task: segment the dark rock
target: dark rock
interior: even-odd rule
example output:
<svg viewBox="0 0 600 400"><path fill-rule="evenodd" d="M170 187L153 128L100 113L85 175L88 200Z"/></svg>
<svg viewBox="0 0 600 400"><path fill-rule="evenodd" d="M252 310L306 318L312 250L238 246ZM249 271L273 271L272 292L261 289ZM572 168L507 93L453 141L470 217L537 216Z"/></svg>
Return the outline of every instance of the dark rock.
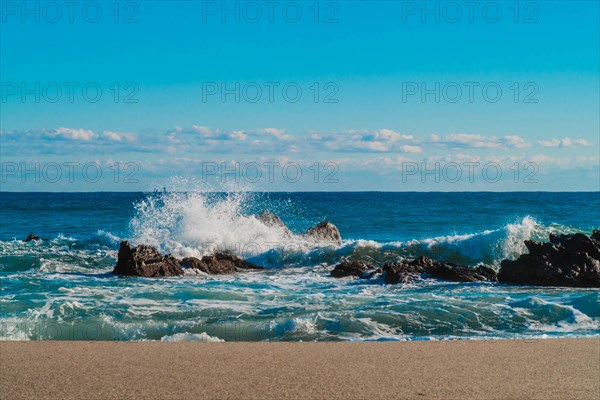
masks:
<svg viewBox="0 0 600 400"><path fill-rule="evenodd" d="M33 240L34 241L38 241L42 239L38 236L32 233L30 234L29 234L25 240L25 242L29 242Z"/></svg>
<svg viewBox="0 0 600 400"><path fill-rule="evenodd" d="M192 269L196 269L206 273L209 273L209 266L204 262L200 259L196 257L186 257L181 260L180 263L183 267Z"/></svg>
<svg viewBox="0 0 600 400"><path fill-rule="evenodd" d="M397 262L389 262L384 264L383 269L385 282L389 284L405 283L409 282L417 276L421 275L425 269L419 265L412 262L402 261Z"/></svg>
<svg viewBox="0 0 600 400"><path fill-rule="evenodd" d="M181 260L181 264L187 268L196 269L208 274L226 274L238 272L239 270L256 269L264 269L263 267L257 266L229 253L223 252L218 252L211 255L205 256L200 259L195 257L188 257Z"/></svg>
<svg viewBox="0 0 600 400"><path fill-rule="evenodd" d="M462 282L471 282L488 281L497 282L497 274L492 268L480 265L474 268L445 263L434 263L434 267L425 272L435 278L446 280Z"/></svg>
<svg viewBox="0 0 600 400"><path fill-rule="evenodd" d="M490 267L484 265L480 265L475 268L475 269L478 274L484 277L488 280L492 282L498 282L497 274L496 270Z"/></svg>
<svg viewBox="0 0 600 400"><path fill-rule="evenodd" d="M531 255L537 256L548 253L554 253L558 252L558 248L556 244L550 243L545 243L537 242L529 240L525 240L524 243L527 249Z"/></svg>
<svg viewBox="0 0 600 400"><path fill-rule="evenodd" d="M578 233L570 235L562 235L551 234L547 243L536 242L528 240L525 244L529 253L520 255L516 260L502 260L498 277L498 281L508 283L553 286L582 287L600 287L600 239L600 231L595 230L591 237Z"/></svg>
<svg viewBox="0 0 600 400"><path fill-rule="evenodd" d="M381 269L377 269L373 266L362 261L356 260L351 261L343 261L336 265L333 270L330 271L330 275L333 277L338 278L353 276L359 277L364 279L368 279L377 273L381 273Z"/></svg>
<svg viewBox="0 0 600 400"><path fill-rule="evenodd" d="M581 233L578 233L570 235L558 235L550 234L550 243L552 243L556 246L554 253L558 252L560 247L564 248L568 252L572 253L581 252L585 252L594 259L600 259L600 242L593 236L589 237Z"/></svg>
<svg viewBox="0 0 600 400"><path fill-rule="evenodd" d="M413 260L405 260L389 263L385 263L383 267L385 281L390 284L403 283L409 282L416 277L423 275L439 279L462 282L497 281L496 273L492 268L481 266L474 268L467 267L454 264L434 261L426 257L420 257Z"/></svg>
<svg viewBox="0 0 600 400"><path fill-rule="evenodd" d="M504 282L522 284L534 281L536 274L535 268L529 268L528 266L536 264L535 258L529 254L523 254L516 261L506 259L501 262L500 270L498 274L498 278L499 282Z"/></svg>
<svg viewBox="0 0 600 400"><path fill-rule="evenodd" d="M331 242L339 244L342 242L341 236L337 227L333 224L327 221L325 221L315 226L310 228L302 235L320 242Z"/></svg>
<svg viewBox="0 0 600 400"><path fill-rule="evenodd" d="M142 244L132 248L130 244L126 241L122 241L120 244L117 263L112 273L114 274L130 276L151 277L177 276L183 274L183 271L179 264L178 260L170 255L163 256L156 248Z"/></svg>

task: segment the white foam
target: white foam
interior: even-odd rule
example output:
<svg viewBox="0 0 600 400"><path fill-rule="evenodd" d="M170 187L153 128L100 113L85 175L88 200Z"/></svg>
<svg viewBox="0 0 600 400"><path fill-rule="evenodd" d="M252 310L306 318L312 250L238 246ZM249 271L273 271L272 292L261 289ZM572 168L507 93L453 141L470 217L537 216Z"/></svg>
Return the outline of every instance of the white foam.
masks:
<svg viewBox="0 0 600 400"><path fill-rule="evenodd" d="M501 251L501 256L505 258L514 257L525 252L526 249L523 241L531 239L533 234L540 229L540 225L530 216L525 216L520 222L506 225L504 229L504 239L499 244Z"/></svg>
<svg viewBox="0 0 600 400"><path fill-rule="evenodd" d="M530 303L542 306L555 307L567 311L568 316L564 319L555 323L548 323L536 321L529 324L529 328L532 330L546 332L557 332L564 333L575 332L583 329L596 330L596 331L600 329L600 320L592 318L570 305L566 305L555 302L545 300L538 297L533 297Z"/></svg>
<svg viewBox="0 0 600 400"><path fill-rule="evenodd" d="M97 233L97 237L108 244L111 245L120 244L118 243L122 240L120 237L113 234L109 232L102 230L98 230Z"/></svg>
<svg viewBox="0 0 600 400"><path fill-rule="evenodd" d="M226 342L218 337L209 336L205 331L199 334L194 333L190 333L184 332L186 333L179 333L172 335L166 335L161 337L160 341L163 342Z"/></svg>

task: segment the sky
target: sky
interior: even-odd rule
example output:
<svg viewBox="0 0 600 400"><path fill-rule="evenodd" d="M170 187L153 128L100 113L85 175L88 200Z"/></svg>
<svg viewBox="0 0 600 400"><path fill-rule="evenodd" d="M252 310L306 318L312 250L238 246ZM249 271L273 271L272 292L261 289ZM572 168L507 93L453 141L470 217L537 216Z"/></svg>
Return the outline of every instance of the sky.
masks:
<svg viewBox="0 0 600 400"><path fill-rule="evenodd" d="M472 2L340 1L207 2L193 1L0 2L0 123L1 191L125 191L197 188L282 191L600 191L600 10L598 1Z"/></svg>

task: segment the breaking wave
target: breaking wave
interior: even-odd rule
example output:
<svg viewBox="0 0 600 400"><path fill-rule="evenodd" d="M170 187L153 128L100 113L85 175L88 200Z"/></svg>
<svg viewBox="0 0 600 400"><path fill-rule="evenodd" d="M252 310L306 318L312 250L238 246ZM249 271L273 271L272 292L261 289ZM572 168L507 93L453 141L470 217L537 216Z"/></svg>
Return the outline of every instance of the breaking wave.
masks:
<svg viewBox="0 0 600 400"><path fill-rule="evenodd" d="M252 195L247 193L231 193L223 194L190 192L186 193L173 192L150 196L136 205L136 214L130 223L134 242L149 244L180 257L201 256L217 251L227 251L247 257L257 256L273 249L295 248L299 251L307 251L314 244L299 235L288 232L285 228L277 226L267 226L257 219L255 215L247 215L247 207Z"/></svg>
<svg viewBox="0 0 600 400"><path fill-rule="evenodd" d="M424 255L435 259L469 265L482 263L495 266L504 258L514 258L525 251L524 239L547 240L549 233L566 233L577 231L559 224L547 226L541 224L529 215L502 227L473 233L417 239L401 242L378 242L364 239L346 240L340 245L310 241L298 232L293 232L279 226L266 226L249 211L256 210L254 195L247 193L230 193L222 194L195 192L170 192L150 196L135 205L136 214L130 223L133 242L149 244L178 257L201 256L217 251L225 250L272 268L336 262L343 257L357 257L379 264L402 257L415 257Z"/></svg>

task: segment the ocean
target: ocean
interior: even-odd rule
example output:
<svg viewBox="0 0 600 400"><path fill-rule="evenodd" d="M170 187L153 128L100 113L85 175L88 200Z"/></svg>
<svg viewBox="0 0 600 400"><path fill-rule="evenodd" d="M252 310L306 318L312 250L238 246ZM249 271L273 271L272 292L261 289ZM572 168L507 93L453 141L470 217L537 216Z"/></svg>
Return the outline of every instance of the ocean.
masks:
<svg viewBox="0 0 600 400"><path fill-rule="evenodd" d="M530 338L600 336L599 290L593 289L521 286L495 283L457 283L424 278L409 284L387 285L381 280L334 279L328 275L335 263L349 256L378 265L404 257L422 256L473 266L482 263L498 269L501 260L525 253L524 239L547 241L550 233L590 232L600 227L600 192L552 193L543 192L479 193L356 192L264 193L236 192L232 193L190 192L130 193L0 193L0 340L236 341L356 341ZM187 274L180 277L158 278L121 277L112 275L120 240L149 244L178 257L199 256L218 250L228 250L268 269L229 275ZM314 244L298 234L325 219L338 226L344 242L340 245ZM265 226L252 216L266 209L277 214L296 235L287 238L279 228ZM46 240L23 242L30 232Z"/></svg>

